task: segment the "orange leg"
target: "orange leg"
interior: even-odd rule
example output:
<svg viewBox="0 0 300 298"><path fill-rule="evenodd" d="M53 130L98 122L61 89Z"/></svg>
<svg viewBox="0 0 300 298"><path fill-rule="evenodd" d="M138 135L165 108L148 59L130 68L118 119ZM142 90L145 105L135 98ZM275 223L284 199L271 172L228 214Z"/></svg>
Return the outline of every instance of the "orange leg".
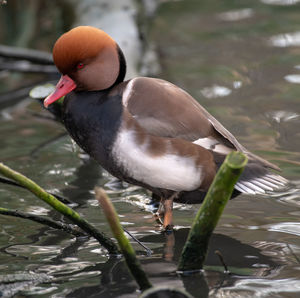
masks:
<svg viewBox="0 0 300 298"><path fill-rule="evenodd" d="M168 231L172 230L173 226L173 200L175 197L175 195L174 195L167 199L164 199L162 198L158 209L155 215L156 215L156 221L160 224L162 224L165 230ZM163 221L162 219L163 217Z"/></svg>
<svg viewBox="0 0 300 298"><path fill-rule="evenodd" d="M168 231L168 230L172 230L173 226L173 200L174 196L163 201L164 211L164 216L163 225L164 229Z"/></svg>

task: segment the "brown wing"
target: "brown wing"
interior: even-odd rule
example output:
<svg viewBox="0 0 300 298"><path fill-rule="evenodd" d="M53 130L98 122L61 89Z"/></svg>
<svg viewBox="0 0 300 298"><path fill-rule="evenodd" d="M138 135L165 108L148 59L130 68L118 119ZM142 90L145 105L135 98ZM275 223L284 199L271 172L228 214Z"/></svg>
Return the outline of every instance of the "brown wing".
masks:
<svg viewBox="0 0 300 298"><path fill-rule="evenodd" d="M233 135L219 122L202 107L195 99L182 89L164 80L144 77L139 77L128 81L123 90L123 104L137 121L148 133L158 136L184 139L195 143L218 153L225 154L233 150L241 151L247 154L250 158L258 161L264 166L278 170L278 167L259 157L251 153L239 143Z"/></svg>

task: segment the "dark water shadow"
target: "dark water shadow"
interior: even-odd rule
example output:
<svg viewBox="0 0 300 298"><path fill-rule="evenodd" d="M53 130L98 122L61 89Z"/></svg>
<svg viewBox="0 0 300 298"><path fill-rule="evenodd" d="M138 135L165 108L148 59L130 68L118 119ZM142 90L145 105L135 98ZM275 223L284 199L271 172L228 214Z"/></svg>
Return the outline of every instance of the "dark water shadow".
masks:
<svg viewBox="0 0 300 298"><path fill-rule="evenodd" d="M189 231L188 227L175 231L173 236L161 234L151 235L143 237L140 240L145 243L153 243L164 244L154 249L151 257L139 256L143 267L154 286L168 285L184 289L195 297L207 297L211 291L217 290L223 287L233 286L236 281L241 279L250 277L253 278L271 275L282 266L271 257L264 255L263 251L239 241L226 235L218 234L213 235L210 243L209 250L205 264L204 271L197 274L185 276L178 275L176 271L178 260ZM98 285L83 287L78 288L69 293L67 297L136 297L138 287L130 275L124 262L123 258L110 258L106 263L99 263L91 267L85 268L84 271L92 271L99 270L101 273ZM231 273L224 273L224 269L218 257L215 253L215 250L220 250ZM171 258L170 251L174 252ZM72 254L75 252L71 249Z"/></svg>
<svg viewBox="0 0 300 298"><path fill-rule="evenodd" d="M89 158L84 158L86 159L81 159L81 165L75 170L74 175L75 179L65 188L61 189L62 194L69 199L74 202L80 205L86 204L87 200L95 198L89 191L93 189L97 183L102 177L102 168L93 160Z"/></svg>
<svg viewBox="0 0 300 298"><path fill-rule="evenodd" d="M204 266L204 274L199 273L194 275L180 277L186 290L195 297L207 297L210 289L216 289L221 287L232 286L236 280L251 276L251 278L273 275L275 271L279 270L282 265L272 258L264 254L264 252L252 246L248 245L228 236L220 234L213 234L210 242L207 257ZM163 267L167 262L173 262L175 269L180 257L180 255L189 232L188 227L174 231L174 235L152 235L139 239L144 242L161 243L165 243L165 245L153 251L153 255L162 254L161 265L156 267ZM216 250L220 251L228 268L231 273L224 273L224 268L215 252Z"/></svg>

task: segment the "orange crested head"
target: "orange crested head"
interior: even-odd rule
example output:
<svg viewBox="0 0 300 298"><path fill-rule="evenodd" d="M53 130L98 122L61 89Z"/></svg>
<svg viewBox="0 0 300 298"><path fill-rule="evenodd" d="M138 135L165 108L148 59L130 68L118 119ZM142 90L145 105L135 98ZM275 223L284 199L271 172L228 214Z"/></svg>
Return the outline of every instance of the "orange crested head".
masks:
<svg viewBox="0 0 300 298"><path fill-rule="evenodd" d="M67 74L73 71L77 68L80 67L80 63L84 63L84 62L97 56L103 49L112 47L115 48L116 44L114 40L105 32L97 28L89 26L79 26L67 32L60 37L56 42L53 49L53 56L54 62L59 71L63 74Z"/></svg>
<svg viewBox="0 0 300 298"><path fill-rule="evenodd" d="M116 43L108 34L101 30L90 26L81 26L73 29L62 35L56 42L53 49L53 57L55 65L62 74L62 76L58 83L54 92L47 97L44 102L45 107L74 90L77 91L97 91L107 89L123 81L126 73L126 64L125 59L121 50Z"/></svg>

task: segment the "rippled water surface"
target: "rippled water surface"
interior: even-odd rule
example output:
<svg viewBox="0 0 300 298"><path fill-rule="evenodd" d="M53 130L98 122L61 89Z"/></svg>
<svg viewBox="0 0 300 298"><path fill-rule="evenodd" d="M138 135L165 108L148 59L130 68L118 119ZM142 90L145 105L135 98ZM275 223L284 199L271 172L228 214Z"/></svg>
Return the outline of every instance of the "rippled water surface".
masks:
<svg viewBox="0 0 300 298"><path fill-rule="evenodd" d="M13 168L25 174L49 190L73 201L76 210L102 231L110 233L100 208L94 197L93 190L95 185L103 186L111 197L125 227L154 252L149 257L140 245L133 243L152 282L156 285L167 284L185 289L196 297L299 297L300 293L300 72L300 7L297 1L280 0L242 1L191 1L163 1L149 29L148 38L156 44L162 70L160 76L180 86L191 93L249 149L280 166L283 175L292 181L292 185L280 193L262 196L248 196L242 195L228 203L212 239L204 274L187 277L178 277L175 272L179 256L193 218L198 209L198 205L175 205L175 234L170 236L163 235L152 217L149 193L139 188L119 183L75 147L61 125L45 118L47 114L37 103L27 99L11 107L2 109L0 121L1 144L0 149L1 160ZM74 237L30 221L12 217L0 216L0 259L1 279L14 273L14 283L0 283L0 291L6 295L17 293L32 297L138 297L137 285L129 275L122 259L108 259L106 253L95 240ZM1 206L47 216L57 219L62 217L22 189L1 185L0 192ZM220 250L232 274L225 274L215 251Z"/></svg>

